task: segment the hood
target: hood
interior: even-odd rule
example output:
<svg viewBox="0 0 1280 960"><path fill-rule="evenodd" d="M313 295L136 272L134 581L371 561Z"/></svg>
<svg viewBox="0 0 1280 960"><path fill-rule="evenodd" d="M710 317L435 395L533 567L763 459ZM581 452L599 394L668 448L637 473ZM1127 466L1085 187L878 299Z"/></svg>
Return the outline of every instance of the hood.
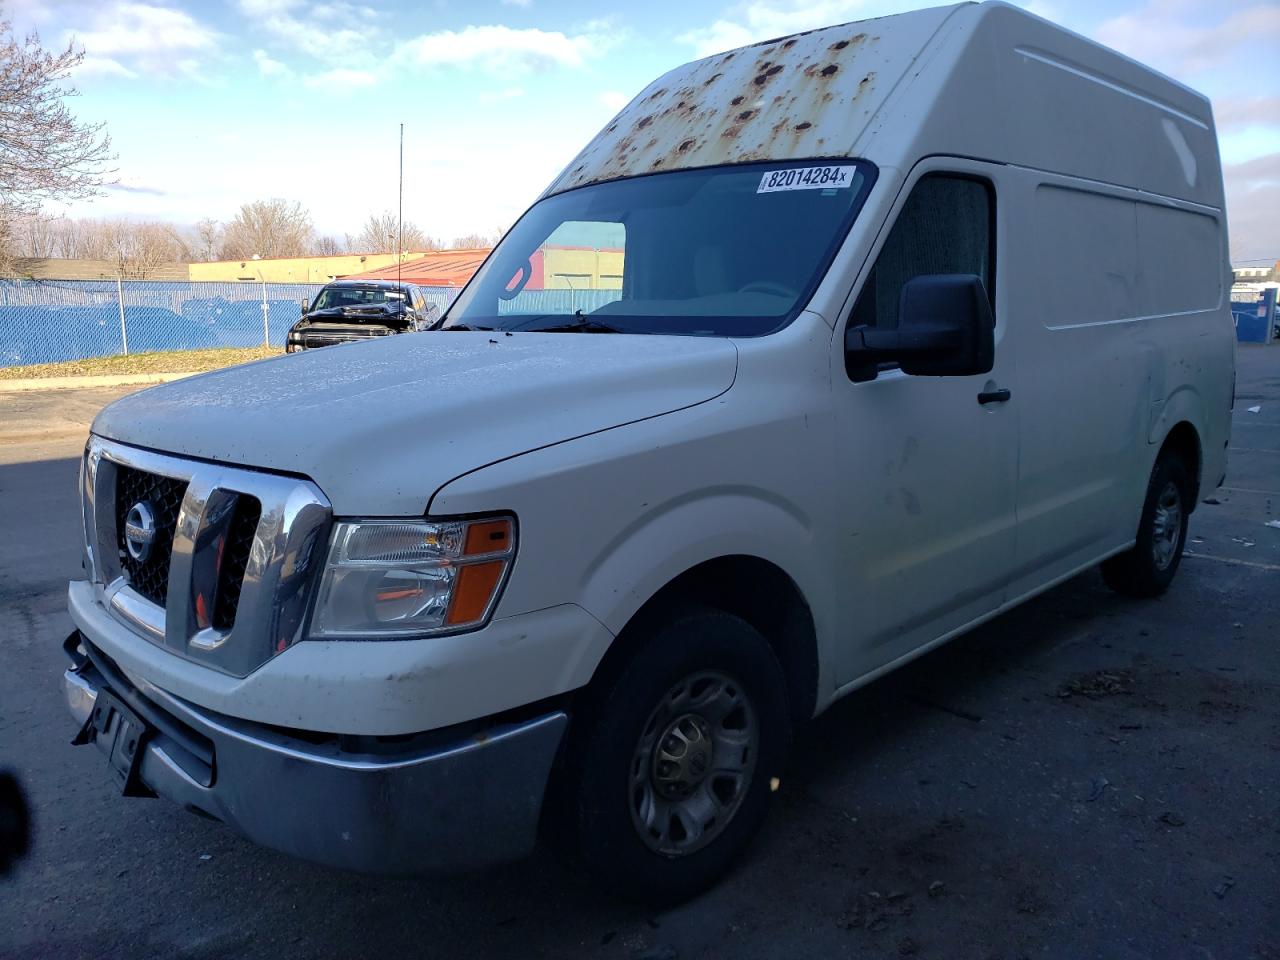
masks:
<svg viewBox="0 0 1280 960"><path fill-rule="evenodd" d="M732 342L720 339L639 335L457 332L386 338L286 356L177 381L127 396L104 409L92 424L94 434L171 454L303 475L318 483L339 516L409 516L422 514L433 491L459 475L530 450L705 402L728 390L736 376L737 352Z"/></svg>
<svg viewBox="0 0 1280 960"><path fill-rule="evenodd" d="M381 321L391 318L399 318L407 313L405 306L397 301L356 306L333 307L310 311L302 316L301 323L318 322L330 322L348 320L360 320L371 319Z"/></svg>

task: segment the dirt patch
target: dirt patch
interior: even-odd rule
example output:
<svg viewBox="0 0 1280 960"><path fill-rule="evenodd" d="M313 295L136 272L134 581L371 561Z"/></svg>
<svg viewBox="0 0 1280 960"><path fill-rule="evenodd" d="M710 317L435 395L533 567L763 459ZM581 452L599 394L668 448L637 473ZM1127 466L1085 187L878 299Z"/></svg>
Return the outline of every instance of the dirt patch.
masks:
<svg viewBox="0 0 1280 960"><path fill-rule="evenodd" d="M0 380L9 380L52 377L115 376L154 373L202 372L280 355L282 351L275 347L254 347L155 352L90 358L56 363L0 367Z"/></svg>
<svg viewBox="0 0 1280 960"><path fill-rule="evenodd" d="M1064 681L1057 691L1059 697L1065 699L1075 696L1082 696L1093 699L1132 694L1134 687L1134 676L1131 670L1098 670L1075 675Z"/></svg>

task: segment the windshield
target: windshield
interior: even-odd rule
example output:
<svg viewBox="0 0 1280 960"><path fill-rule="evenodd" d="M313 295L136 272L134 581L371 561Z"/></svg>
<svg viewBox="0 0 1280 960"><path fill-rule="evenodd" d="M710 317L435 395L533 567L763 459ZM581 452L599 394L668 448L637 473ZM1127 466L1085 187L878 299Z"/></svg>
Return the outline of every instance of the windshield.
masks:
<svg viewBox="0 0 1280 960"><path fill-rule="evenodd" d="M311 308L312 311L349 307L375 305L390 301L396 303L403 301L405 295L398 290L374 287L326 287L320 292Z"/></svg>
<svg viewBox="0 0 1280 960"><path fill-rule="evenodd" d="M854 161L749 164L657 174L595 184L551 196L534 205L509 232L453 306L443 328L515 330L609 330L630 333L742 336L764 335L786 325L805 304L859 209L873 174L871 166Z"/></svg>

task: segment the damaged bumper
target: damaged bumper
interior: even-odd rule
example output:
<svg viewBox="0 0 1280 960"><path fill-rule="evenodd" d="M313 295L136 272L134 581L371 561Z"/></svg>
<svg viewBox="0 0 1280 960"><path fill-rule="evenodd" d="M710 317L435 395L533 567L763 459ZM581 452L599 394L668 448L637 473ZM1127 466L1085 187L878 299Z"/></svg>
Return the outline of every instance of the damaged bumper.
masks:
<svg viewBox="0 0 1280 960"><path fill-rule="evenodd" d="M77 742L95 742L119 776L126 793L162 796L193 811L221 820L253 842L309 860L363 872L404 874L459 871L515 859L532 851L549 774L568 720L565 712L555 711L525 719L413 737L358 738L359 753L339 737L290 731L243 721L202 710L147 683L132 680L77 632L66 643L72 664L63 677L68 708L83 728Z"/></svg>

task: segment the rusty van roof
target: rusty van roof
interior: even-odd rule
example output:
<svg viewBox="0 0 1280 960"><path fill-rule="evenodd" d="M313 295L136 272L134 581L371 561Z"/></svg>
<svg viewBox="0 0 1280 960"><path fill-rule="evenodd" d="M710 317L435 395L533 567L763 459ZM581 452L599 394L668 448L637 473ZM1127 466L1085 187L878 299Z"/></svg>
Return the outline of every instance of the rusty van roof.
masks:
<svg viewBox="0 0 1280 960"><path fill-rule="evenodd" d="M686 64L666 73L640 93L571 162L546 191L548 195L585 184L648 173L751 161L847 156L865 127L956 5L833 26L751 45Z"/></svg>

